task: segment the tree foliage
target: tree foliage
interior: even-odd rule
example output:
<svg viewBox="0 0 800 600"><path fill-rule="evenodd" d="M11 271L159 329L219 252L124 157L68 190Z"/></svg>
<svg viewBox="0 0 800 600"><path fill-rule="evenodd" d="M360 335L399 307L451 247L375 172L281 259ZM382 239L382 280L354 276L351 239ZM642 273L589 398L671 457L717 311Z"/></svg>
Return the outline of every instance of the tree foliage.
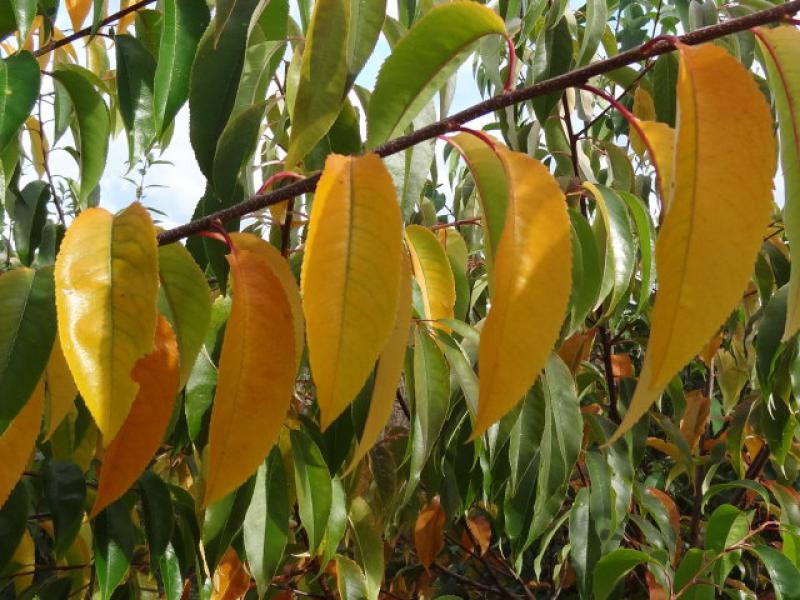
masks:
<svg viewBox="0 0 800 600"><path fill-rule="evenodd" d="M777 5L762 0L720 5L709 0L588 0L585 4L531 0L432 2L369 0L216 0L125 0L117 13L102 0L7 0L0 3L0 593L3 598L341 598L714 598L800 598L799 271L791 253L800 240L800 59L799 0ZM151 171L170 144L190 145L207 185L189 225L164 232L159 220L171 207L153 203ZM111 144L128 145L130 199L109 198L101 185ZM484 102L453 114L457 81L469 73ZM188 111L188 139L181 139L180 111Z"/></svg>

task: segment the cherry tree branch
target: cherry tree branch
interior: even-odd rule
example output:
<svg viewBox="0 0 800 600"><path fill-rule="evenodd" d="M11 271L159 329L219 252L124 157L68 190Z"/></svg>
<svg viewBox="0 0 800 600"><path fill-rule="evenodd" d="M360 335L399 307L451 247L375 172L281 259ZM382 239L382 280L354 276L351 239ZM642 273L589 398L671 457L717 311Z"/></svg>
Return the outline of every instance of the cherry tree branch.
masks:
<svg viewBox="0 0 800 600"><path fill-rule="evenodd" d="M383 157L393 155L422 142L459 129L462 124L504 108L547 94L586 84L590 78L675 50L676 43L695 45L758 26L776 22L800 12L800 0L792 0L784 4L690 32L680 36L659 36L641 45L606 59L540 82L531 86L502 93L437 122L389 141L371 150ZM314 190L321 175L317 173L268 194L258 194L244 201L199 219L160 233L158 239L160 245L168 244L210 228L215 220L224 222L239 218L267 207Z"/></svg>

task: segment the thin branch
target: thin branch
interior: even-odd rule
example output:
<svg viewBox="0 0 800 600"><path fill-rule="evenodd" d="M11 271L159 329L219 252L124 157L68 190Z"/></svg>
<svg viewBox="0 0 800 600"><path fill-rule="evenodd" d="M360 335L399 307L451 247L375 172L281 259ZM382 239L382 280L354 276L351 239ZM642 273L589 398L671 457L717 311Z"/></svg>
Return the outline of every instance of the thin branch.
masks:
<svg viewBox="0 0 800 600"><path fill-rule="evenodd" d="M60 47L70 44L79 39L93 34L97 34L99 28L113 23L125 16L156 2L156 0L140 0L140 1L125 8L101 20L97 27L89 26L61 39L52 41L34 52L36 57L46 54Z"/></svg>
<svg viewBox="0 0 800 600"><path fill-rule="evenodd" d="M695 45L758 26L781 20L800 11L800 0L791 0L790 2L721 23L692 31L680 36L657 37L644 44L618 54L612 57L540 82L531 86L500 94L409 134L394 139L373 149L379 156L384 157L398 153L419 143L459 129L460 125L492 112L550 93L585 84L591 78L674 50L677 43ZM242 202L199 219L158 234L159 245L168 244L209 228L214 219L225 222L242 217L264 208L314 190L321 175L317 173L302 180L268 194L258 195Z"/></svg>

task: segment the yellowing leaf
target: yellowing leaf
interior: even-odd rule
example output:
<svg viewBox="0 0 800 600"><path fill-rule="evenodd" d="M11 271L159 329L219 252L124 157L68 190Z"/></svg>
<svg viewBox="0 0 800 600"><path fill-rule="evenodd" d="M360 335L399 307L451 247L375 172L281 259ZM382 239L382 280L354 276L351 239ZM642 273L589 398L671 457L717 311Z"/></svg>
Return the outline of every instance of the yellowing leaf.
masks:
<svg viewBox="0 0 800 600"><path fill-rule="evenodd" d="M478 436L515 406L533 384L543 367L557 339L567 308L571 285L571 241L570 222L565 198L558 184L542 164L526 155L499 148L499 153L508 175L509 195L505 226L495 260L495 288L490 311L481 334L479 357L480 392L477 418L472 437Z"/></svg>
<svg viewBox="0 0 800 600"><path fill-rule="evenodd" d="M49 150L49 145L41 124L37 118L30 115L26 121L26 127L28 131L31 148L31 156L34 168L39 177L43 176L45 172L46 162L46 157Z"/></svg>
<svg viewBox="0 0 800 600"><path fill-rule="evenodd" d="M596 329L592 328L584 332L576 332L564 341L558 351L558 355L567 366L573 375L575 374L583 361L588 360L595 337L596 333Z"/></svg>
<svg viewBox="0 0 800 600"><path fill-rule="evenodd" d="M112 440L126 418L140 386L131 379L131 372L137 361L151 351L156 329L158 280L156 233L148 212L139 204L135 203L114 216L100 207L86 210L77 217L65 235L55 266L57 313L61 346L80 393L107 443Z"/></svg>
<svg viewBox="0 0 800 600"><path fill-rule="evenodd" d="M41 381L36 387L29 400L0 436L0 490L0 507L4 504L15 485L22 475L34 449L35 443L39 433L42 419L44 402L44 388Z"/></svg>
<svg viewBox="0 0 800 600"><path fill-rule="evenodd" d="M47 426L43 439L48 439L74 406L74 402L78 391L63 354L60 343L57 339L53 346L49 360L44 372L44 382L48 408Z"/></svg>
<svg viewBox="0 0 800 600"><path fill-rule="evenodd" d="M694 452L704 431L710 416L710 400L699 390L693 390L685 395L686 405L683 417L680 423L680 430L688 445Z"/></svg>
<svg viewBox="0 0 800 600"><path fill-rule="evenodd" d="M66 0L67 10L69 14L73 29L76 32L81 29L82 25L86 18L93 4L93 0ZM122 33L121 28L119 33Z"/></svg>
<svg viewBox="0 0 800 600"><path fill-rule="evenodd" d="M633 114L639 119L643 121L654 121L656 117L655 105L652 97L648 91L639 86L634 93L633 108ZM631 146L638 155L643 155L645 150L645 144L634 128L631 128L630 135Z"/></svg>
<svg viewBox="0 0 800 600"><path fill-rule="evenodd" d="M656 169L660 196L662 201L662 210L664 214L668 211L670 198L672 193L675 143L675 131L664 123L652 121L640 121L639 124L642 129L653 152L651 159Z"/></svg>
<svg viewBox="0 0 800 600"><path fill-rule="evenodd" d="M245 595L250 586L250 576L233 547L229 547L226 551L219 563L213 577L213 590L211 596L211 600L237 600Z"/></svg>
<svg viewBox="0 0 800 600"><path fill-rule="evenodd" d="M132 372L132 377L141 386L126 420L116 436L105 451L94 505L91 514L92 518L124 494L144 471L160 446L173 412L173 408L179 382L179 358L176 337L165 318L160 315L155 336L155 348L151 353L138 361Z"/></svg>
<svg viewBox="0 0 800 600"><path fill-rule="evenodd" d="M415 524L415 549L420 562L427 570L433 564L438 554L444 546L444 528L446 516L437 495L431 502L420 511Z"/></svg>
<svg viewBox="0 0 800 600"><path fill-rule="evenodd" d="M23 573L13 577L13 582L16 594L19 597L23 591L32 585L34 576L35 566L35 545L32 537L28 529L26 528L20 541L11 558L10 564L5 569L11 573Z"/></svg>
<svg viewBox="0 0 800 600"><path fill-rule="evenodd" d="M793 248L800 246L800 32L795 26L784 25L773 28L758 28L754 30L761 49L778 118L780 136L781 162L785 186L785 202L783 212L783 220L788 241ZM791 261L786 324L783 339L787 340L800 330L800 261Z"/></svg>
<svg viewBox="0 0 800 600"><path fill-rule="evenodd" d="M228 255L232 279L232 309L226 326L220 358L218 381L209 428L208 471L204 505L208 505L222 498L253 474L276 441L289 407L293 389L296 357L292 309L281 281L275 273L269 260L260 253L234 247L232 254Z"/></svg>
<svg viewBox="0 0 800 600"><path fill-rule="evenodd" d="M255 235L244 233L232 233L230 236L236 248L250 251L258 254L269 262L274 274L282 285L290 305L294 327L295 352L296 358L295 373L299 367L305 342L305 324L300 293L296 280L287 261L274 246Z"/></svg>
<svg viewBox="0 0 800 600"><path fill-rule="evenodd" d="M360 157L328 156L316 193L312 210L301 279L310 363L321 413L321 426L324 430L354 399L371 371L394 326L392 316L397 310L403 247L400 210L390 175L377 155L370 154Z"/></svg>
<svg viewBox="0 0 800 600"><path fill-rule="evenodd" d="M772 208L772 180L775 170L775 145L769 108L751 74L722 48L707 44L694 47L680 45L681 59L678 84L679 121L677 125L673 187L656 248L659 285L651 322L651 333L641 375L630 406L611 443L631 427L655 402L670 379L701 350L740 300L750 276Z"/></svg>
<svg viewBox="0 0 800 600"><path fill-rule="evenodd" d="M412 299L411 276L409 261L404 257L401 278L398 307L393 330L379 358L367 417L358 447L355 452L347 472L353 469L373 446L390 418L396 398L397 389L402 373L409 337L412 313Z"/></svg>
<svg viewBox="0 0 800 600"><path fill-rule="evenodd" d="M431 231L421 225L409 225L406 229L405 233L413 268L414 276L421 290L426 320L454 319L454 307L456 299L455 283L451 266L445 250Z"/></svg>

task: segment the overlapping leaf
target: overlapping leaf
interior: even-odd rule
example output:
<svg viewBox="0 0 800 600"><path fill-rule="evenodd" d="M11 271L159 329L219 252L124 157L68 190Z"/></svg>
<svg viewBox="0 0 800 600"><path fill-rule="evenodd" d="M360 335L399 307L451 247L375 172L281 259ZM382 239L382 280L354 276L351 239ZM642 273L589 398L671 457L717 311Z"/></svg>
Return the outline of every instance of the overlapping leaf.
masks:
<svg viewBox="0 0 800 600"><path fill-rule="evenodd" d="M454 276L445 250L430 230L419 225L409 225L406 229L405 234L411 258L414 276L421 290L424 308L424 315L426 319L433 321L453 318L456 295Z"/></svg>

